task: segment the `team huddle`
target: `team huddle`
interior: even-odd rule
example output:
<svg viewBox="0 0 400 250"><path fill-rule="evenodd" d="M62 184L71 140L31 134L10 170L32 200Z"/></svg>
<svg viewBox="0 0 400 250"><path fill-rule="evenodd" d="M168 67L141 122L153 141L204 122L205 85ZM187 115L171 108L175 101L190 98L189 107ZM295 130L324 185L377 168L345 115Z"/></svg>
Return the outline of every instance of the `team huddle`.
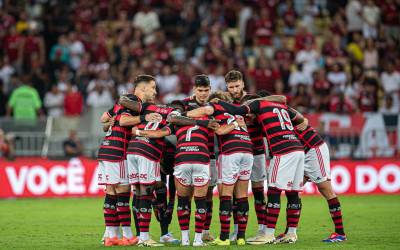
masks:
<svg viewBox="0 0 400 250"><path fill-rule="evenodd" d="M166 105L155 104L156 90L157 85L154 77L140 74L135 80L134 94L123 95L113 107L102 115L101 119L106 135L99 149L99 184L105 185L104 216L106 230L103 237L105 246L124 245L163 246L166 242L190 246L190 233L189 229L192 199L195 205L195 232L192 246L205 246L210 245L227 246L233 243L240 245L250 244L255 245L278 243L295 243L302 205L299 194L305 181L312 181L327 201L335 230L324 242L338 242L346 240L342 220L341 205L331 187L329 150L323 139L300 113L287 105L285 96L270 95L266 90L255 94L246 94L241 72L233 70L226 74L225 80L228 91L211 93L210 79L205 75L195 76L192 96ZM247 239L246 232L249 210L248 195L249 181L251 185L258 225L258 234ZM219 196L220 235L215 238L209 233L213 212L213 189L217 186ZM280 211L282 190L287 197L286 218L287 224L285 232L276 236L275 229ZM181 240L176 239L168 230L171 223L176 196L177 200L177 215L181 232ZM150 238L149 228L153 210L160 225L161 233L159 242ZM132 214L137 235L132 234L131 223ZM231 218L235 227L231 233ZM129 206L132 195L132 212ZM265 200L264 188L268 189Z"/></svg>

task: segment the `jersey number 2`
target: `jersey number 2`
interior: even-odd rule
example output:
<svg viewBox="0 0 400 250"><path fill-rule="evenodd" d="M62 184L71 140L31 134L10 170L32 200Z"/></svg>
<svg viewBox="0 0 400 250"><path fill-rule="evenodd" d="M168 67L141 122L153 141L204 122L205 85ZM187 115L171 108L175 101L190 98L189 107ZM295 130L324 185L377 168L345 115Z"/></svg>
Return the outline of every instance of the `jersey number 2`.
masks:
<svg viewBox="0 0 400 250"><path fill-rule="evenodd" d="M288 113L285 109L281 109L275 108L273 109L273 113L277 114L278 118L279 119L282 130L287 130L285 129L292 130L293 130L293 126L291 122L290 117Z"/></svg>

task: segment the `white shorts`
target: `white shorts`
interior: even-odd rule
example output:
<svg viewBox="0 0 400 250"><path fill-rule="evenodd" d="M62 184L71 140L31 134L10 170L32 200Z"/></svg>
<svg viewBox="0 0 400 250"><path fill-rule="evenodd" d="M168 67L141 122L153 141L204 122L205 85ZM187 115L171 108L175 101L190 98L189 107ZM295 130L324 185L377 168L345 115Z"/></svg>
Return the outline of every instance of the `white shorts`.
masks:
<svg viewBox="0 0 400 250"><path fill-rule="evenodd" d="M303 151L296 151L287 154L278 156L274 156L270 162L270 166L268 170L268 187L273 187L277 188L281 190L285 190L302 191L303 186L304 168L304 160L305 156Z"/></svg>
<svg viewBox="0 0 400 250"><path fill-rule="evenodd" d="M254 182L258 182L266 180L267 176L266 170L267 172L266 162L266 158L265 154L260 154L258 155L254 155L254 158L250 180Z"/></svg>
<svg viewBox="0 0 400 250"><path fill-rule="evenodd" d="M210 177L209 186L212 186L210 187L216 186L218 178L218 174L217 170L216 159L210 159Z"/></svg>
<svg viewBox="0 0 400 250"><path fill-rule="evenodd" d="M320 183L325 181L330 180L330 161L329 148L325 142L317 147L311 149L306 153L305 158L304 175L309 178L312 182L316 183Z"/></svg>
<svg viewBox="0 0 400 250"><path fill-rule="evenodd" d="M128 178L129 184L137 184L150 185L156 182L161 180L160 173L160 163L148 159L140 155L130 154L127 155L128 167Z"/></svg>
<svg viewBox="0 0 400 250"><path fill-rule="evenodd" d="M181 184L185 186L194 186L199 187L203 186L208 185L210 178L210 166L207 164L179 164L174 167L174 173L173 173L177 181Z"/></svg>
<svg viewBox="0 0 400 250"><path fill-rule="evenodd" d="M126 185L128 184L128 180L127 165L125 160L123 161L117 162L103 161L99 161L98 168L99 166L98 180L98 184L101 185L111 185L115 184Z"/></svg>
<svg viewBox="0 0 400 250"><path fill-rule="evenodd" d="M218 184L233 185L239 180L243 180L245 181L250 179L251 172L253 164L253 155L248 153L236 153L228 155L220 155L218 159Z"/></svg>

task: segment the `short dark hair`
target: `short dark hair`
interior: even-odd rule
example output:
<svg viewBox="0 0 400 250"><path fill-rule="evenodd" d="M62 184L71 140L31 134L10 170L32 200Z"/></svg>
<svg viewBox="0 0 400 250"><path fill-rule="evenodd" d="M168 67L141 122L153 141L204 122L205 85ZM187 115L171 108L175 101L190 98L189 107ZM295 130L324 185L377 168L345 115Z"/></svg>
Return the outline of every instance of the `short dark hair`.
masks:
<svg viewBox="0 0 400 250"><path fill-rule="evenodd" d="M175 100L171 102L168 106L169 106L175 109L179 109L182 112L184 112L185 108L185 105L183 101L179 100Z"/></svg>
<svg viewBox="0 0 400 250"><path fill-rule="evenodd" d="M242 73L236 70L232 70L228 72L225 76L225 81L226 83L233 82L240 80L243 80L243 76Z"/></svg>
<svg viewBox="0 0 400 250"><path fill-rule="evenodd" d="M210 81L208 76L203 74L199 75L196 75L194 81L194 87L210 87Z"/></svg>
<svg viewBox="0 0 400 250"><path fill-rule="evenodd" d="M208 96L208 101L210 101L216 98L223 101L231 103L232 102L233 102L232 98L231 97L228 93L220 91L216 91L212 93L211 93L209 97Z"/></svg>
<svg viewBox="0 0 400 250"><path fill-rule="evenodd" d="M148 83L152 81L156 81L155 77L151 76L152 75L148 75L142 74L144 75L139 75L135 78L134 83L135 87L136 86L141 83Z"/></svg>
<svg viewBox="0 0 400 250"><path fill-rule="evenodd" d="M241 103L243 103L249 100L260 98L262 96L260 96L256 94L249 94L245 95L241 100Z"/></svg>

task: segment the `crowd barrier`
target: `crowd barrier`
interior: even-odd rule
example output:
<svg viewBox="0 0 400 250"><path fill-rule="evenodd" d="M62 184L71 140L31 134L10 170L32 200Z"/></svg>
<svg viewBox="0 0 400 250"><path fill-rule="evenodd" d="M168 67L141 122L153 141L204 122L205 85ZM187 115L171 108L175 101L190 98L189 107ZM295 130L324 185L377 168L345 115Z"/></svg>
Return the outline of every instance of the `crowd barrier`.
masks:
<svg viewBox="0 0 400 250"><path fill-rule="evenodd" d="M10 162L0 159L0 198L46 197L93 197L103 195L103 187L97 185L97 161L86 158L73 158L69 160L58 161L45 159L38 157L30 157L26 158L18 158L17 160ZM379 159L364 161L342 160L332 161L332 183L335 191L339 194L348 194L352 195L357 194L400 194L400 159L392 158L390 159ZM306 183L303 194L317 194L318 192L313 184Z"/></svg>

